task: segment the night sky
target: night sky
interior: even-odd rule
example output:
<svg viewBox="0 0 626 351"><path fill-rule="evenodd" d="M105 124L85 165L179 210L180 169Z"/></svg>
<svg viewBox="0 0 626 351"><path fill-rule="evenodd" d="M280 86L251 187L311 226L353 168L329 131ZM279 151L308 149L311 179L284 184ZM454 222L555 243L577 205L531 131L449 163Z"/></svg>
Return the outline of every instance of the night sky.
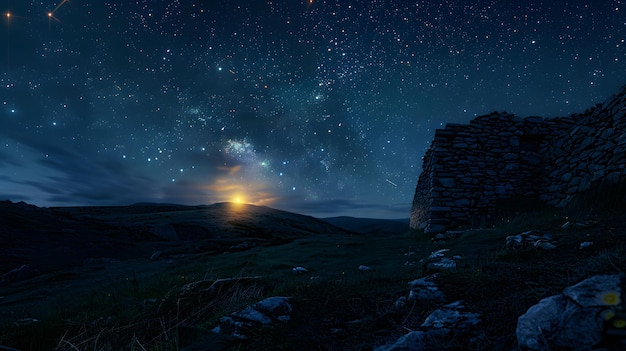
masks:
<svg viewBox="0 0 626 351"><path fill-rule="evenodd" d="M148 201L195 205L234 200L318 216L352 215L361 217L408 218L422 157L437 129L449 122L466 123L475 116L496 111L551 117L581 112L606 99L626 82L626 1L538 1L258 0L198 1L186 0L52 1L2 0L0 31L0 199L28 202L39 206L122 205Z"/></svg>

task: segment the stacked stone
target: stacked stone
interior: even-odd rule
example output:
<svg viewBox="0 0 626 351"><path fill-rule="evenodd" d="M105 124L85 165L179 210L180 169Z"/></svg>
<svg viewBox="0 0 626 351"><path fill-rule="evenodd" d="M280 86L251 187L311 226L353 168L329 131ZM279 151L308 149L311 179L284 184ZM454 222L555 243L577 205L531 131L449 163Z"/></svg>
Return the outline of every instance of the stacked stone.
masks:
<svg viewBox="0 0 626 351"><path fill-rule="evenodd" d="M577 115L566 133L561 134L545 150L546 160L552 167L551 171L547 173L544 183L545 190L541 197L545 203L559 207L567 205L576 194L590 188L592 184L603 183L617 183L625 180L626 170L626 88L606 102L589 111L582 115Z"/></svg>
<svg viewBox="0 0 626 351"><path fill-rule="evenodd" d="M626 88L605 103L580 115L545 120L540 117L528 117L523 119L510 114L498 113L477 117L467 125L449 124L443 129L436 130L434 139L423 159L423 169L418 181L411 216L411 227L433 234L473 223L478 219L493 212L502 200L522 198L540 200L550 205L563 206L578 192L588 189L592 183L599 181L617 182L624 179L626 172Z"/></svg>

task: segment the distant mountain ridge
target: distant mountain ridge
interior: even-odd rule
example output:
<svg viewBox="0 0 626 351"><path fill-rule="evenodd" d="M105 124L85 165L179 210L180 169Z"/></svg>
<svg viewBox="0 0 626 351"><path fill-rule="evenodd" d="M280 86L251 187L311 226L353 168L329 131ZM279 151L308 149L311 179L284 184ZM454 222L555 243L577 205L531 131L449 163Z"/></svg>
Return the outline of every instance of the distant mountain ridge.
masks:
<svg viewBox="0 0 626 351"><path fill-rule="evenodd" d="M382 235L390 235L402 233L409 231L409 218L403 219L382 219L360 218L345 216L339 216L337 217L321 218L325 221L341 228L363 234Z"/></svg>

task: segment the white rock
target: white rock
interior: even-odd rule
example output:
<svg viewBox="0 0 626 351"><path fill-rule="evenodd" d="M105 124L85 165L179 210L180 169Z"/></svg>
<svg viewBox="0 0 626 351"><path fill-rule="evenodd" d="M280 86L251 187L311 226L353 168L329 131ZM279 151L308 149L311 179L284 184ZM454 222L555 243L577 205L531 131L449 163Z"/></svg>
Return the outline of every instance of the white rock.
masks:
<svg viewBox="0 0 626 351"><path fill-rule="evenodd" d="M589 278L573 286L564 289L563 293L543 299L537 304L529 308L527 312L519 318L516 332L519 350L533 350L542 351L570 349L583 350L591 349L602 340L603 320L601 313L611 306L619 303L620 287L621 283L619 275L602 275Z"/></svg>
<svg viewBox="0 0 626 351"><path fill-rule="evenodd" d="M421 303L429 303L427 304L439 303L445 300L445 297L443 293L438 287L434 281L434 279L439 275L436 273L431 275L421 278L415 280L408 283L411 289L409 293L408 300L413 301L417 301Z"/></svg>
<svg viewBox="0 0 626 351"><path fill-rule="evenodd" d="M535 247L538 248L545 250L551 250L556 249L556 246L551 243L547 241L541 240L537 241L534 244Z"/></svg>
<svg viewBox="0 0 626 351"><path fill-rule="evenodd" d="M423 328L428 328L439 329L443 328L458 329L465 329L479 323L479 314L466 311L465 307L461 301L456 301L434 311L429 315L421 326Z"/></svg>
<svg viewBox="0 0 626 351"><path fill-rule="evenodd" d="M593 242L584 242L580 244L580 249L586 248L592 246L593 244Z"/></svg>
<svg viewBox="0 0 626 351"><path fill-rule="evenodd" d="M161 251L157 251L155 252L150 256L150 260L153 261L158 259L161 255Z"/></svg>
<svg viewBox="0 0 626 351"><path fill-rule="evenodd" d="M247 339L247 334L249 334L250 330L260 325L272 325L279 322L285 322L290 320L292 312L292 306L289 302L289 297L270 297L249 306L242 310L220 318L218 325L211 330L215 333L221 333L228 334L237 339Z"/></svg>
<svg viewBox="0 0 626 351"><path fill-rule="evenodd" d="M361 271L368 271L372 270L372 268L368 266L362 265L361 265L357 268Z"/></svg>
<svg viewBox="0 0 626 351"><path fill-rule="evenodd" d="M457 265L455 260L448 258L442 258L440 261L428 263L427 267L431 269L445 270L449 270L456 269Z"/></svg>
<svg viewBox="0 0 626 351"><path fill-rule="evenodd" d="M429 259L434 259L439 258L444 256L445 252L447 252L450 250L448 249L443 249L436 251L430 254Z"/></svg>
<svg viewBox="0 0 626 351"><path fill-rule="evenodd" d="M291 270L295 273L306 273L309 271L306 268L299 266L295 267Z"/></svg>

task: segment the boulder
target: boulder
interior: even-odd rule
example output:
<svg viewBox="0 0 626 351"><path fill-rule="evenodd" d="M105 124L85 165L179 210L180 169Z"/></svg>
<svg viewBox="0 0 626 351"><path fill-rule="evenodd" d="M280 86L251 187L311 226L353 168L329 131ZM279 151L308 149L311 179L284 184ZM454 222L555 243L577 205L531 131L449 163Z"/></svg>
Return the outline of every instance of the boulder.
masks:
<svg viewBox="0 0 626 351"><path fill-rule="evenodd" d="M445 298L444 293L439 289L434 280L438 277L436 273L422 278L414 280L408 283L411 289L409 294L408 299L416 301L420 303L438 303L442 302Z"/></svg>
<svg viewBox="0 0 626 351"><path fill-rule="evenodd" d="M610 349L619 349L619 345L608 345L611 341L607 341L604 336L607 331L607 323L616 315L615 311L621 307L621 292L620 287L622 283L618 275L597 275L589 278L573 286L564 289L563 293L542 299L539 303L529 308L527 312L519 318L516 333L519 350L535 350L539 351L562 350L589 350L602 344ZM624 325L618 324L623 329Z"/></svg>

